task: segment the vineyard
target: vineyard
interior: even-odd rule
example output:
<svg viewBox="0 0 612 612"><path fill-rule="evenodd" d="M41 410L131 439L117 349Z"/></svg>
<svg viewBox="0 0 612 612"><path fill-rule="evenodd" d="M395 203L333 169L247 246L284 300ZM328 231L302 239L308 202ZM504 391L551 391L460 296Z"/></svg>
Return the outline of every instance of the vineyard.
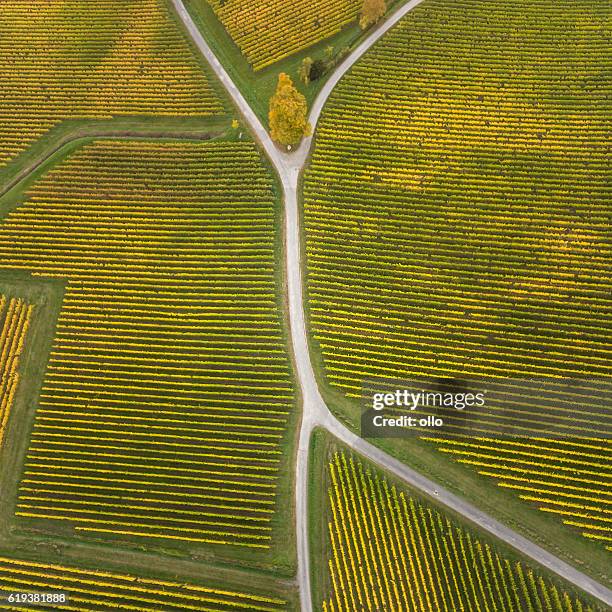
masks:
<svg viewBox="0 0 612 612"><path fill-rule="evenodd" d="M155 612L162 610L169 612L191 610L212 612L233 611L274 612L287 609L286 603L280 599L200 586L195 584L175 582L95 570L87 570L60 565L19 560L0 557L0 590L11 591L66 592L70 602L60 609L71 610L105 611L112 610L134 610Z"/></svg>
<svg viewBox="0 0 612 612"><path fill-rule="evenodd" d="M93 4L80 0L54 0L30 3L19 0L3 0L0 18L0 81L2 85L2 97L0 101L0 168L60 122L71 119L99 120L120 116L208 117L225 113L225 107L208 74L196 60L190 45L175 23L165 0L102 0Z"/></svg>
<svg viewBox="0 0 612 612"><path fill-rule="evenodd" d="M0 293L0 447L2 447L6 427L20 380L20 358L25 345L34 307L23 299L8 297Z"/></svg>
<svg viewBox="0 0 612 612"><path fill-rule="evenodd" d="M360 0L335 0L331 2L298 0L291 2L280 0L250 2L246 0L205 0L210 4L214 11L242 52L255 70L260 70L288 56L304 49L339 32L344 26L356 20L361 4Z"/></svg>
<svg viewBox="0 0 612 612"><path fill-rule="evenodd" d="M383 610L479 610L580 612L592 609L522 563L511 560L436 510L416 501L345 452L337 452L328 467L330 485L327 511L329 518L327 529L329 580L329 589L322 607L324 611Z"/></svg>
<svg viewBox="0 0 612 612"><path fill-rule="evenodd" d="M0 268L65 281L65 293L37 410L16 509L17 517L29 526L103 538L195 546L205 543L268 550L273 538L272 520L278 507L282 451L293 395L274 274L275 202L271 178L252 143L97 140L83 146L44 173L0 225Z"/></svg>
<svg viewBox="0 0 612 612"><path fill-rule="evenodd" d="M609 4L601 0L579 0L575 2L457 0L451 8L443 0L431 0L415 9L356 65L331 97L317 131L317 144L305 181L304 201L307 260L308 306L314 342L322 357L325 377L333 389L353 399L359 396L363 380L379 377L408 378L415 376L610 379L610 328L607 322L610 285L608 222L610 211L606 161L607 103L605 19ZM610 521L612 449L594 423L577 437L560 440L447 440L441 449L605 546L612 544Z"/></svg>
<svg viewBox="0 0 612 612"><path fill-rule="evenodd" d="M612 552L612 526L610 517L612 486L611 471L612 451L608 436L602 439L602 434L609 429L609 417L599 409L595 414L596 421L587 432L581 432L580 437L566 437L562 439L538 438L523 438L495 439L493 425L489 431L483 430L487 437L477 437L454 435L436 441L440 451L448 454L460 463L473 467L479 474L494 478L500 487L516 492L521 499L536 504L539 509L562 520L565 524L577 529L587 538L599 542ZM568 409L559 414L571 423L575 421L574 411ZM530 418L538 419L537 413L530 413Z"/></svg>
<svg viewBox="0 0 612 612"><path fill-rule="evenodd" d="M609 26L609 0L312 0L0 0L0 609L60 609L80 611L322 612L602 612L612 604L608 561L612 546L612 386ZM443 433L400 431L396 418L423 417L445 417ZM479 405L441 401L447 389L486 396ZM43 602L20 601L6 592L57 595Z"/></svg>

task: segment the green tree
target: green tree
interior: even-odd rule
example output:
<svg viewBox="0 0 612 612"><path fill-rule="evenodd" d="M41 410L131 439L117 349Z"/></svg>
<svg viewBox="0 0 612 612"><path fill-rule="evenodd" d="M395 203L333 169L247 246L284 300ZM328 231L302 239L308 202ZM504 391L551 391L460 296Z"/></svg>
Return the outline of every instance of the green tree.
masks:
<svg viewBox="0 0 612 612"><path fill-rule="evenodd" d="M283 145L293 145L299 142L302 137L310 133L310 126L307 120L307 105L305 97L296 89L289 75L280 72L275 94L271 97L269 105L269 121L271 137L277 142Z"/></svg>
<svg viewBox="0 0 612 612"><path fill-rule="evenodd" d="M360 27L364 29L377 22L386 13L386 4L385 0L363 0L363 3L359 23Z"/></svg>

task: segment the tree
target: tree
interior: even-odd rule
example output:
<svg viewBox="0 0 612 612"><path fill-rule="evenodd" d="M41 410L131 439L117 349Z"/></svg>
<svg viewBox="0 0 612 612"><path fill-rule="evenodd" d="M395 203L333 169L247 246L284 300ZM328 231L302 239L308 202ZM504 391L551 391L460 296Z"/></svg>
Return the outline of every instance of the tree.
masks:
<svg viewBox="0 0 612 612"><path fill-rule="evenodd" d="M313 63L310 70L310 81L314 81L319 79L325 73L327 68L327 64L321 59L316 59Z"/></svg>
<svg viewBox="0 0 612 612"><path fill-rule="evenodd" d="M301 65L298 72L299 77L305 85L308 85L310 81L310 76L311 68L313 64L313 61L311 57L305 57L302 61Z"/></svg>
<svg viewBox="0 0 612 612"><path fill-rule="evenodd" d="M307 106L305 97L296 89L289 75L280 72L275 94L271 97L269 105L269 122L271 135L274 140L283 145L292 145L298 143L302 137L310 133L310 126L307 120Z"/></svg>
<svg viewBox="0 0 612 612"><path fill-rule="evenodd" d="M385 0L363 0L363 3L359 23L360 27L364 29L377 22L386 13L386 4Z"/></svg>

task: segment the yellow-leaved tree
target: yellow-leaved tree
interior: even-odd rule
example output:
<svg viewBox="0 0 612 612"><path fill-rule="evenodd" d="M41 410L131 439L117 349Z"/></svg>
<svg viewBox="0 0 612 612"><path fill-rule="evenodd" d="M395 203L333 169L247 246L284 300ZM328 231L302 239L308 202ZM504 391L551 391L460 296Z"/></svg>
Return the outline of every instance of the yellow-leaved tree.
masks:
<svg viewBox="0 0 612 612"><path fill-rule="evenodd" d="M360 27L364 29L377 22L386 13L386 4L385 0L363 0L363 3L359 21Z"/></svg>
<svg viewBox="0 0 612 612"><path fill-rule="evenodd" d="M307 120L307 105L305 97L296 89L289 75L280 72L275 94L271 97L269 107L269 121L271 137L277 142L283 145L293 145L298 143L303 136L310 134L310 126Z"/></svg>

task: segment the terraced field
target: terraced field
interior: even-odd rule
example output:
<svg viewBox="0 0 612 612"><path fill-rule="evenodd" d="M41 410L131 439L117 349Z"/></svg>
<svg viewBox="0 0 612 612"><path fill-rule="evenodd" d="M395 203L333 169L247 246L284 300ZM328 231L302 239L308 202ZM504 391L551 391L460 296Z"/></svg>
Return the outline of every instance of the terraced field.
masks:
<svg viewBox="0 0 612 612"><path fill-rule="evenodd" d="M250 2L246 0L201 0L209 3L220 20L255 70L260 70L292 54L302 50L336 33L349 23L355 21L362 4L360 0L335 0L331 2L298 0L291 2L280 0Z"/></svg>
<svg viewBox="0 0 612 612"><path fill-rule="evenodd" d="M611 379L611 335L607 320L610 285L608 226L610 214L607 151L607 30L608 2L596 0L570 2L493 0L489 2L431 0L415 9L342 80L325 109L311 165L306 175L304 196L307 260L308 305L315 346L320 350L328 384L351 399L359 396L363 380L378 377L408 378L418 376ZM449 440L442 449L606 546L611 544L612 448L593 427L579 439L505 441Z"/></svg>
<svg viewBox="0 0 612 612"><path fill-rule="evenodd" d="M191 546L209 543L253 549L269 549L273 536L272 519L278 506L278 480L287 420L293 404L293 393L278 304L278 286L274 271L275 197L270 174L263 168L256 147L250 143L214 142L202 143L99 140L81 147L43 174L0 225L0 268L66 281L65 295L39 402L16 508L17 517L29 526L103 538Z"/></svg>
<svg viewBox="0 0 612 612"><path fill-rule="evenodd" d="M5 431L21 376L20 371L20 358L27 340L28 331L33 313L34 306L21 299L0 294L0 448L2 445Z"/></svg>
<svg viewBox="0 0 612 612"><path fill-rule="evenodd" d="M0 168L60 122L70 119L109 119L116 116L208 117L223 114L226 109L207 73L196 60L189 43L176 24L164 0L101 0L94 5L78 0L52 0L32 3L19 0L3 0L0 18L0 81L2 85L0 104Z"/></svg>
<svg viewBox="0 0 612 612"><path fill-rule="evenodd" d="M592 609L521 562L514 561L434 509L414 500L409 493L399 491L376 472L343 451L335 454L328 467L330 485L326 512L329 517L327 532L328 551L326 560L329 566L328 591L322 604L324 611L385 610L501 610L507 611L542 610L561 612L583 611Z"/></svg>
<svg viewBox="0 0 612 612"><path fill-rule="evenodd" d="M0 557L0 588L4 591L32 592L65 592L70 601L60 609L77 610L106 611L110 610L169 611L193 610L214 612L244 610L263 612L273 612L287 609L286 602L281 599L201 586L194 584L152 579L98 570L87 570L63 565L34 562Z"/></svg>

